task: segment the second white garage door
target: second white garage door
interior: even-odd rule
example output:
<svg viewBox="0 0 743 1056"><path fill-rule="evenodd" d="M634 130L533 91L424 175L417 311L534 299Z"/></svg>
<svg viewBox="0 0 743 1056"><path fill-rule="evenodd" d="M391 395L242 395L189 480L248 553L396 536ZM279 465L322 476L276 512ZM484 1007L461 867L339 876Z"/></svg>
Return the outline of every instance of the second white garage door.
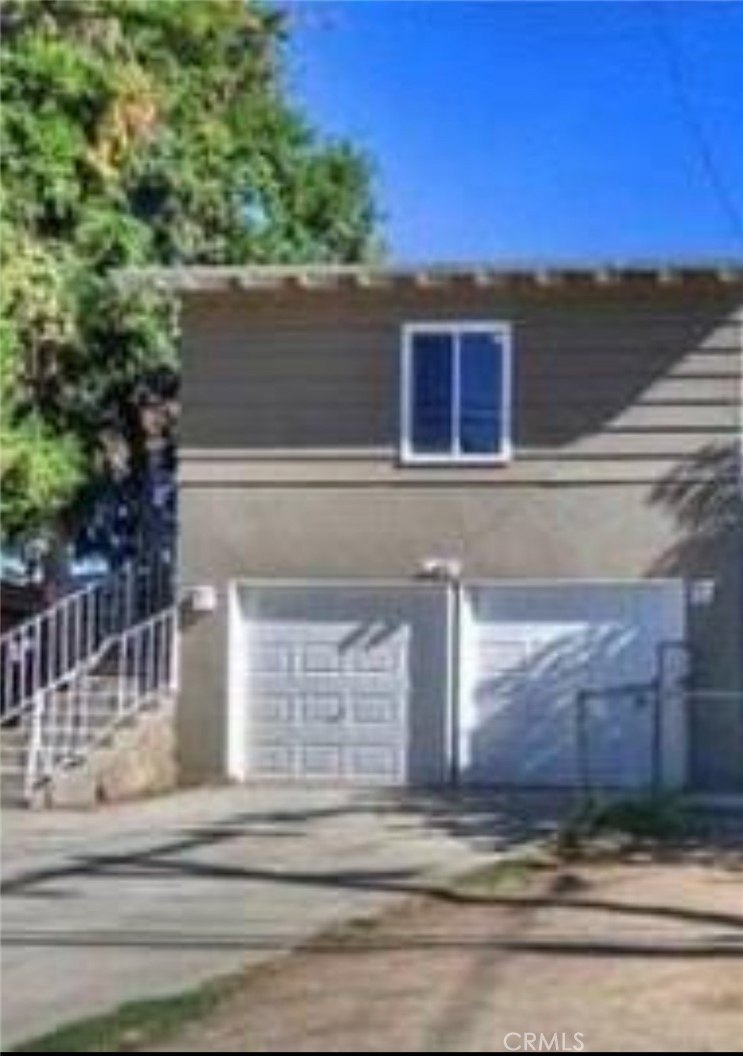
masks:
<svg viewBox="0 0 743 1056"><path fill-rule="evenodd" d="M481 584L465 592L462 637L464 657L459 718L459 764L462 777L468 783L529 787L576 786L587 777L598 785L641 788L652 783L657 750L662 751L669 780L679 781L685 765L684 725L678 696L664 696L663 745L656 745L654 684L682 674L663 662L671 646L684 642L684 585L671 580L626 583ZM579 721L578 700L587 691L592 695L586 699L583 724Z"/></svg>

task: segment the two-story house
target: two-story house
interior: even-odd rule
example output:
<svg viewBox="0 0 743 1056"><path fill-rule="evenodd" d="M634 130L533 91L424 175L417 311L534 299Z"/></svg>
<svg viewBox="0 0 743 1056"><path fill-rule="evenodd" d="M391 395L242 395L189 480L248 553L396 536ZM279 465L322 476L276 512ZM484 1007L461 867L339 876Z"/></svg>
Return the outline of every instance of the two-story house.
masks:
<svg viewBox="0 0 743 1056"><path fill-rule="evenodd" d="M591 782L635 788L648 784L743 790L743 660L743 569L740 456L743 266L669 263L656 266L197 268L149 277L176 287L182 298L184 374L180 464L181 585L185 595L179 732L185 778L267 778L394 784L451 782L546 786Z"/></svg>

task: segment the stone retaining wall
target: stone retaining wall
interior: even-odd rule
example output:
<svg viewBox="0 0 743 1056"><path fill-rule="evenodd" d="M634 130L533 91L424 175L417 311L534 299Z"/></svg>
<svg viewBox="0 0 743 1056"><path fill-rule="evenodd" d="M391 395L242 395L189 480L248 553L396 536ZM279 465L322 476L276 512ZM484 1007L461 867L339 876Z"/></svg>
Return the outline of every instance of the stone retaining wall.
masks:
<svg viewBox="0 0 743 1056"><path fill-rule="evenodd" d="M174 705L171 700L165 700L151 710L141 713L128 725L124 725L113 734L109 742L94 750L85 762L57 772L38 796L36 806L66 809L82 809L165 793L173 790L178 784Z"/></svg>

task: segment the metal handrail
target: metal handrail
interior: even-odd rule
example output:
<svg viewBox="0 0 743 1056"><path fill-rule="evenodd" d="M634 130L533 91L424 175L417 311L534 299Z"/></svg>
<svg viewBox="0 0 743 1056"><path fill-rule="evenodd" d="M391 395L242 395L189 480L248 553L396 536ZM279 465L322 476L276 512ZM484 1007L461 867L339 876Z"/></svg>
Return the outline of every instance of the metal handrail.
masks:
<svg viewBox="0 0 743 1056"><path fill-rule="evenodd" d="M36 701L39 693L49 693L62 690L71 683L76 674L95 669L111 646L111 639L107 639L98 650L72 671L67 672L40 689L3 715L1 725L16 725L18 721L22 719L25 714L33 711L36 705Z"/></svg>
<svg viewBox="0 0 743 1056"><path fill-rule="evenodd" d="M39 691L34 699L30 726L24 778L25 795L29 799L39 784L50 777L55 769L83 759L92 749L110 736L113 730L149 705L152 699L163 694L173 695L177 687L177 608L170 606L110 639L95 661ZM101 716L96 710L100 693L94 679L108 682L107 698L112 702ZM112 654L113 668L102 676L97 669L105 660L107 652Z"/></svg>
<svg viewBox="0 0 743 1056"><path fill-rule="evenodd" d="M86 665L111 638L161 609L172 601L171 565L168 557L158 554L154 560L130 562L114 575L61 598L50 607L0 636L0 723L12 721L30 706L39 692Z"/></svg>

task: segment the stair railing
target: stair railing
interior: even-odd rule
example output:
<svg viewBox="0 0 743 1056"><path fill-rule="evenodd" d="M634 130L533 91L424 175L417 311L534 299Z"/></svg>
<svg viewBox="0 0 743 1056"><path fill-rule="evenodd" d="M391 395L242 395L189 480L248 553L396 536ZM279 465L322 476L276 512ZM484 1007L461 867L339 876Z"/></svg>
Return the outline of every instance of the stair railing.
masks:
<svg viewBox="0 0 743 1056"><path fill-rule="evenodd" d="M8 631L0 637L0 722L14 721L34 703L39 693L56 684L95 657L109 638L135 625L172 603L172 567L169 553L165 553L146 560L132 561L107 578L61 598L45 610Z"/></svg>
<svg viewBox="0 0 743 1056"><path fill-rule="evenodd" d="M52 684L37 691L31 712L24 782L25 797L30 800L36 788L59 768L84 761L89 752L112 735L114 730L160 699L174 696L177 686L177 608L171 606L112 637L95 660Z"/></svg>

